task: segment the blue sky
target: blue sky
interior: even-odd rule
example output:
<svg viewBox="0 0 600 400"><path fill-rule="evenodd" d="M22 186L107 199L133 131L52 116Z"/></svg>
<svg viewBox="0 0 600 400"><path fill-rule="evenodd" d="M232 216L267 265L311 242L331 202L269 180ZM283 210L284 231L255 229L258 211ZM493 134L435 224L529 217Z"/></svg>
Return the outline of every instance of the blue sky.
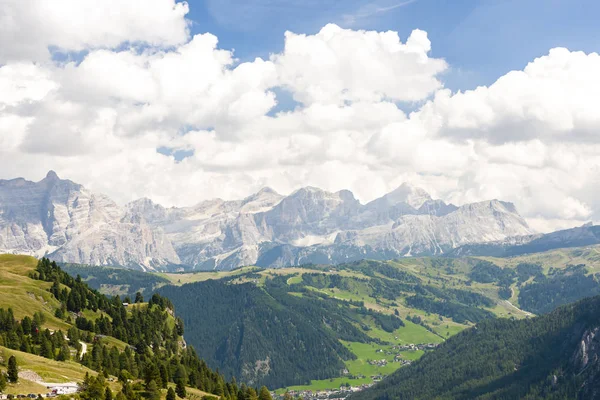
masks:
<svg viewBox="0 0 600 400"><path fill-rule="evenodd" d="M597 17L600 13L600 1L593 0L335 0L189 0L190 12L187 17L193 21L192 33L210 32L218 36L221 48L235 49L236 57L243 61L279 52L283 46L283 35L286 30L302 33L313 34L326 24L332 22L346 28L399 32L402 41L416 28L426 30L432 43L432 56L445 58L451 67L444 77L445 85L453 90L465 90L481 85L488 85L510 70L521 69L534 58L546 54L550 48L559 46L591 52L600 50Z"/></svg>

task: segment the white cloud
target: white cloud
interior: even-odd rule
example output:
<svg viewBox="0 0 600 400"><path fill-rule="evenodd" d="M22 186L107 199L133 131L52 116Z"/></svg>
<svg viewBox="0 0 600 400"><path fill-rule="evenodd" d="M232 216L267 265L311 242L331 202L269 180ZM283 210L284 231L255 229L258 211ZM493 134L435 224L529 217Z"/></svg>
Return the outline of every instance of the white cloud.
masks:
<svg viewBox="0 0 600 400"><path fill-rule="evenodd" d="M459 139L480 138L496 143L517 142L540 138L550 141L600 141L600 115L597 111L597 102L600 95L600 56L596 53L571 52L563 48L550 49L549 54L533 61L522 71L512 71L501 77L489 87L482 87L462 93L453 94L448 90L440 90L433 100L423 107L422 114L425 119L437 119L440 123L440 135L455 137Z"/></svg>
<svg viewBox="0 0 600 400"><path fill-rule="evenodd" d="M286 32L285 47L283 53L273 56L271 60L277 64L281 83L292 91L296 100L308 105L314 103L329 103L340 104L346 101L378 101L387 98L397 101L421 101L442 86L436 76L447 68L444 60L428 57L431 45L426 32L415 29L404 44L396 32L356 31L342 28L330 23L315 35L305 35Z"/></svg>
<svg viewBox="0 0 600 400"><path fill-rule="evenodd" d="M544 230L580 224L589 219L600 219L600 142L600 115L594 110L600 102L599 55L556 49L530 63L523 71L511 71L489 86L458 94L442 88L439 76L446 68L445 61L429 57L430 43L425 32L415 30L403 44L394 32L351 31L330 24L314 35L286 34L285 50L267 60L239 63L231 51L218 48L217 38L209 33L187 38L186 5L152 1L145 22L164 17L153 32L145 32L143 27L114 28L132 18L130 10L109 25L114 27L108 35L97 26L77 37L74 25L56 33L56 15L22 38L19 58L14 43L0 50L0 60L20 59L0 65L0 177L42 178L48 169L124 202L146 195L166 205L188 204L212 197L241 198L267 184L284 193L309 184L331 190L349 189L366 202L407 181L420 185L437 196L459 204L493 198L513 201L535 227ZM86 51L81 62L32 62L47 56L47 45ZM288 89L301 104L292 111L270 114L278 101L272 88ZM12 20L35 23L39 10L24 16L20 6L11 3ZM157 152L159 146L194 153L180 162ZM399 101L426 102L408 116L395 104ZM146 42L150 46L113 48L117 43ZM103 14L100 10L86 20L99 22ZM89 3L78 2L74 12L81 13Z"/></svg>
<svg viewBox="0 0 600 400"><path fill-rule="evenodd" d="M100 2L93 0L32 0L28 1L14 0L3 0L0 9L0 63L19 60L46 60L49 55L48 46L64 51L80 51L92 48L113 48L123 43L144 43L155 46L171 46L183 43L188 40L189 32L185 16L189 10L187 3L177 3L173 0L104 0Z"/></svg>

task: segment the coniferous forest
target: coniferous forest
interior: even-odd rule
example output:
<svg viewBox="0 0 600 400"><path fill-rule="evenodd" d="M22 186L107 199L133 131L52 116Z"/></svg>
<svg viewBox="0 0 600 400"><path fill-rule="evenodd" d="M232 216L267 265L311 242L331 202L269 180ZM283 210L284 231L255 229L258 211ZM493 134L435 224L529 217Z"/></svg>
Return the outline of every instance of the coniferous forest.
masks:
<svg viewBox="0 0 600 400"><path fill-rule="evenodd" d="M433 352L425 354L421 359L409 367L400 369L372 388L352 396L351 400L418 399L586 399L597 398L600 392L600 347L597 334L600 329L600 295L565 306L543 316L522 320L494 319L485 321L449 339Z"/></svg>

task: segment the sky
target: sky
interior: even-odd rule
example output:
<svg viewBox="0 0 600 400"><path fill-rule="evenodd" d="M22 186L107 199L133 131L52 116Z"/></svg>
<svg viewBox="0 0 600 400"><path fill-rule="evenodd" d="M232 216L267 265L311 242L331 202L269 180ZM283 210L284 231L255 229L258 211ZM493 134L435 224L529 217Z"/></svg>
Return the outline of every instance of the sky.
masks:
<svg viewBox="0 0 600 400"><path fill-rule="evenodd" d="M191 205L210 198L238 199L269 186L285 194L306 185L333 191L349 188L363 203L380 196L406 182L423 188L436 197L457 205L496 198L514 203L533 228L543 232L600 220L600 48L600 31L594 18L600 14L600 2L589 0L213 0L178 2L171 0L30 0L0 0L0 180L18 177L39 181L50 170L123 203L145 196L165 206Z"/></svg>

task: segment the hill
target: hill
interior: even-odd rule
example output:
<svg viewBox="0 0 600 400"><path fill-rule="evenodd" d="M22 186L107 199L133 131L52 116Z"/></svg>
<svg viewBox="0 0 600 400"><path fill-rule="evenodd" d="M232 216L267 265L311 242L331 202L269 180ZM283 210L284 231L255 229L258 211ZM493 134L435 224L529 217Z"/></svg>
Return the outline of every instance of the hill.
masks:
<svg viewBox="0 0 600 400"><path fill-rule="evenodd" d="M593 297L558 309L549 314L535 318L519 321L502 319L488 320L449 339L435 351L426 355L409 367L401 369L370 389L351 396L352 400L396 399L571 399L600 399L600 343L597 336L600 331L600 297Z"/></svg>
<svg viewBox="0 0 600 400"><path fill-rule="evenodd" d="M73 278L47 259L38 260L25 256L0 255L0 287L3 294L0 298L0 370L5 370L13 356L19 367L19 381L9 383L5 393L23 394L48 392L47 387L69 386L81 388L81 399L96 399L100 395L104 398L106 388L119 392L129 400L138 399L140 395L156 398L164 397L168 386L177 384L195 394L191 398L211 394L227 399L237 398L239 390L243 393L250 389L244 386L238 388L236 382L226 382L223 376L209 369L204 361L199 358L193 348L184 346L182 321L175 316L173 306L169 300L154 293L147 303L138 297L135 304L123 303L118 296L109 298L90 288L79 278Z"/></svg>

